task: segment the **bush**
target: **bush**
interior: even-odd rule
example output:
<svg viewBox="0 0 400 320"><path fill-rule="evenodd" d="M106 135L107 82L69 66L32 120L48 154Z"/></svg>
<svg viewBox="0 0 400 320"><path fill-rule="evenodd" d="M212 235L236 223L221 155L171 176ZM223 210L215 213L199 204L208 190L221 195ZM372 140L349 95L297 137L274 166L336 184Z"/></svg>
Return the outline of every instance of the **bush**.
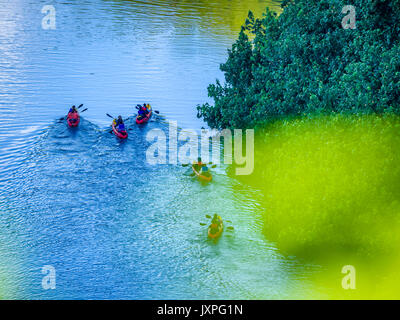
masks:
<svg viewBox="0 0 400 320"><path fill-rule="evenodd" d="M355 0L351 2L356 8L357 29L343 29L341 23L344 16L341 11L347 2L339 0L324 0L320 1L298 0L294 2L283 1L284 12L279 16L267 9L262 19L255 19L251 11L236 42L229 51L228 60L220 66L225 76L225 84L218 82L209 86L208 95L214 99L214 105L205 104L198 107L198 117L203 118L211 128L257 128L267 122L287 117L308 114L344 113L357 114L385 113L389 112L400 114L400 0Z"/></svg>

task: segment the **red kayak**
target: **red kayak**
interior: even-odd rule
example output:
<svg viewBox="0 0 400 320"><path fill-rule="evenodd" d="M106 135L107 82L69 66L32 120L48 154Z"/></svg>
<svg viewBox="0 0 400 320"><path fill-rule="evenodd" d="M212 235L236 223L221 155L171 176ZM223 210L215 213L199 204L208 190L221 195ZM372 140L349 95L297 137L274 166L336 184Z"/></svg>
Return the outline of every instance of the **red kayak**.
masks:
<svg viewBox="0 0 400 320"><path fill-rule="evenodd" d="M128 136L128 135L127 131L118 131L116 127L115 126L115 122L113 122L112 125L112 129L114 133L118 138L122 139L126 139Z"/></svg>
<svg viewBox="0 0 400 320"><path fill-rule="evenodd" d="M79 125L80 121L80 117L78 112L69 112L67 116L67 122L69 127L77 127Z"/></svg>
<svg viewBox="0 0 400 320"><path fill-rule="evenodd" d="M143 116L145 117L139 115L137 116L136 121L137 124L143 124L148 122L152 115L152 108L150 104L147 104L146 106L149 112L148 112L147 116Z"/></svg>

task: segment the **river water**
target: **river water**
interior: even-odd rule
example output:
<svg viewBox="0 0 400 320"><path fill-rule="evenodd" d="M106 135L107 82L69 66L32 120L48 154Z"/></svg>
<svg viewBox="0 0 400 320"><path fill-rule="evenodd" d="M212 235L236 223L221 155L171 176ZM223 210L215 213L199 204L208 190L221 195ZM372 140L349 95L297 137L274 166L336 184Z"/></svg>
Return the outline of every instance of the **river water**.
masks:
<svg viewBox="0 0 400 320"><path fill-rule="evenodd" d="M286 257L262 235L260 193L227 176L224 167L214 169L214 182L205 186L189 176L188 168L172 165L149 165L144 155L149 146L145 138L148 131L155 128L166 130L168 121L177 121L180 128L199 129L206 124L196 118L196 105L208 101L206 88L208 84L223 76L217 67L226 60L228 49L234 41L250 8L259 16L266 6L277 9L278 3L259 0L245 1L229 0L195 1L118 1L114 0L50 1L56 10L56 30L42 29L42 8L48 1L18 0L0 2L0 298L47 299L264 299L307 297L316 293L309 279L317 267L302 264L294 257ZM204 215L214 213L232 221L235 230L224 234L218 243L208 242L205 228L199 224L208 222ZM150 102L163 115L142 127L136 126L132 117L135 104ZM105 113L130 117L127 124L131 129L128 141L118 141L109 131L110 120ZM72 104L81 104L88 108L77 131L69 129L61 118ZM56 290L43 290L41 269L47 264L56 269Z"/></svg>

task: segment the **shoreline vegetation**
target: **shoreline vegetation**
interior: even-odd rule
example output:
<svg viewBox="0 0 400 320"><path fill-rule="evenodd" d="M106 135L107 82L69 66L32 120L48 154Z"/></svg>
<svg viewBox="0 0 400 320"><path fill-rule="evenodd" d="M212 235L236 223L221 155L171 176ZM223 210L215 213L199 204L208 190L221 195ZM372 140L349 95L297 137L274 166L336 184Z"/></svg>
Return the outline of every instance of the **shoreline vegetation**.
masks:
<svg viewBox="0 0 400 320"><path fill-rule="evenodd" d="M255 168L252 175L236 178L261 190L264 200L264 236L286 254L293 255L302 260L319 263L328 269L315 282L334 289L328 294L332 298L398 298L400 257L398 253L400 222L400 1L355 0L352 4L356 9L356 29L344 29L341 24L344 15L340 10L348 3L338 0L323 0L310 5L308 1L299 0L294 2L286 1L282 2L283 12L279 15L267 9L262 19L255 19L251 11L221 70L225 76L225 84L218 81L208 87L209 96L214 100L214 106L207 103L197 107L199 116L212 128L221 129L227 128L255 129ZM353 264L359 272L358 289L351 293L341 288L341 267Z"/></svg>

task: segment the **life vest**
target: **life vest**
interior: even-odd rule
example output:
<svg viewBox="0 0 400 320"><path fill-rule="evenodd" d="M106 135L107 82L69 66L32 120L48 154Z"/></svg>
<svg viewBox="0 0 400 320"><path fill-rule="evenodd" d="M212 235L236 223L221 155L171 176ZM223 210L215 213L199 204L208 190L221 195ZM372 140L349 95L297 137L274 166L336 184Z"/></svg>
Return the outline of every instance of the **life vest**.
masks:
<svg viewBox="0 0 400 320"><path fill-rule="evenodd" d="M209 228L209 232L213 235L217 234L218 233L220 229L218 225L216 224L211 224Z"/></svg>
<svg viewBox="0 0 400 320"><path fill-rule="evenodd" d="M75 112L71 112L68 114L68 118L71 119L78 119L78 114L75 110Z"/></svg>
<svg viewBox="0 0 400 320"><path fill-rule="evenodd" d="M118 131L120 132L127 131L125 129L125 125L122 123L121 122L118 126Z"/></svg>

